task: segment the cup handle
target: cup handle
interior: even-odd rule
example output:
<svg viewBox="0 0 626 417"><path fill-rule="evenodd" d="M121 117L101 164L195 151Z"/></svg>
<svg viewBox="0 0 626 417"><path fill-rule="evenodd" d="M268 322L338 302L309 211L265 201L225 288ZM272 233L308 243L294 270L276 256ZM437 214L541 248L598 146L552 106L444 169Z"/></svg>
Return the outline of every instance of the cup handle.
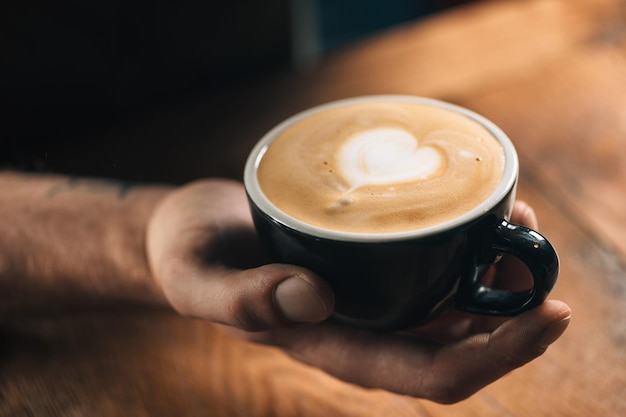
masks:
<svg viewBox="0 0 626 417"><path fill-rule="evenodd" d="M558 255L550 242L537 232L531 229L504 220L496 224L491 238L487 244L487 252L480 259L489 259L485 262L480 262L478 253L474 255L474 261L472 266L461 278L456 298L457 308L467 312L488 315L510 316L518 314L539 305L545 300L555 284L558 276L559 266ZM508 254L516 257L524 263L530 271L533 281L533 285L531 289L523 291L510 291L492 288L482 284L482 274L491 264L493 259L502 254Z"/></svg>

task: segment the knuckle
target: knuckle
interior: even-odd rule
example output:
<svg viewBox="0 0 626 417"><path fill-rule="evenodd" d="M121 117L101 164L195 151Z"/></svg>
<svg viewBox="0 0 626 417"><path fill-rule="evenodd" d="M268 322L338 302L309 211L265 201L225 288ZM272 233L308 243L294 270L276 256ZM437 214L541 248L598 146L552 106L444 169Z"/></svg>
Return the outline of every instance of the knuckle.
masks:
<svg viewBox="0 0 626 417"><path fill-rule="evenodd" d="M235 298L230 301L228 310L229 312L229 320L231 324L245 331L254 332L268 329L269 326L254 306L249 303L244 299L240 298Z"/></svg>
<svg viewBox="0 0 626 417"><path fill-rule="evenodd" d="M228 319L231 325L250 332L256 332L266 330L276 326L280 326L285 324L280 314L277 310L273 298L274 284L271 275L262 273L262 271L256 270L253 275L241 275L236 283L232 282L231 293L231 297L227 302Z"/></svg>

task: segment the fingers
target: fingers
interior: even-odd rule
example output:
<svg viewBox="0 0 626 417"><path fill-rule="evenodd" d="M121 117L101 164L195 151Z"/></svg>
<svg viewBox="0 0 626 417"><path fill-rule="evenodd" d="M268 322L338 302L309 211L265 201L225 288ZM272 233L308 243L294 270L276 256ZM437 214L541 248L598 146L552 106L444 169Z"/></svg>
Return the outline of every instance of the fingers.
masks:
<svg viewBox="0 0 626 417"><path fill-rule="evenodd" d="M442 403L450 403L460 401L515 369L529 362L544 353L548 346L558 339L570 323L571 311L566 304L556 301L549 301L538 307L506 322L491 333L478 334L454 344L445 346L436 352L430 374L421 385L423 393L426 397Z"/></svg>
<svg viewBox="0 0 626 417"><path fill-rule="evenodd" d="M168 287L172 289L168 295L169 300L179 313L233 326L248 331L257 331L280 327L314 323L324 320L331 315L334 307L334 297L332 291L326 282L308 270L288 265L269 264L258 268L241 271L235 270L211 271L210 280L202 270L186 270L170 271L166 274L179 282Z"/></svg>
<svg viewBox="0 0 626 417"><path fill-rule="evenodd" d="M366 387L383 389L406 395L425 398L442 403L452 403L464 399L504 375L541 355L565 330L569 323L570 311L568 306L559 301L550 301L503 324L493 332L475 335L452 344L442 346L402 334L380 334L364 332L329 323L303 328L254 334L253 340L275 344L284 348L297 359L318 367L339 378Z"/></svg>
<svg viewBox="0 0 626 417"><path fill-rule="evenodd" d="M524 201L519 200L515 202L513 210L511 217L511 222L533 229L538 230L538 223L536 215L534 209Z"/></svg>

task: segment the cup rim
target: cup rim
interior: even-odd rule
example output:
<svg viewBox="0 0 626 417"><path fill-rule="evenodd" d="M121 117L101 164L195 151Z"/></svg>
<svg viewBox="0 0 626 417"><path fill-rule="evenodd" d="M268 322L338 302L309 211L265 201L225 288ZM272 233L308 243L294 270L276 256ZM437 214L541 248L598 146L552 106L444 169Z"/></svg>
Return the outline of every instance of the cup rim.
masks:
<svg viewBox="0 0 626 417"><path fill-rule="evenodd" d="M365 243L399 241L424 238L446 232L471 223L488 213L506 198L517 182L519 166L519 160L513 144L507 135L495 124L480 114L460 106L436 99L406 95L369 95L348 98L330 102L313 107L293 115L274 127L262 137L252 149L247 159L244 170L244 184L248 197L260 210L277 222L293 230L319 238L340 241ZM502 177L495 190L479 205L462 215L448 221L428 227L397 232L375 233L351 232L328 229L306 223L287 214L272 203L261 190L256 173L262 158L270 145L280 132L295 123L316 113L330 109L365 102L391 102L389 101L414 103L438 107L456 112L477 122L490 132L501 145L504 153L505 163Z"/></svg>

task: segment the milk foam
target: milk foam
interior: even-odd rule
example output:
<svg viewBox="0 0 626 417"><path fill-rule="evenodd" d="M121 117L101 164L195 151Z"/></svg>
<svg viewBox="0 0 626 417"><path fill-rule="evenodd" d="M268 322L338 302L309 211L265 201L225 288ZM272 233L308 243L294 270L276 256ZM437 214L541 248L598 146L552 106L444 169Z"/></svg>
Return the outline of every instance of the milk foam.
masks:
<svg viewBox="0 0 626 417"><path fill-rule="evenodd" d="M280 210L302 221L328 229L364 233L386 233L413 230L435 225L455 218L478 206L496 189L504 171L504 153L498 141L480 123L449 110L415 103L397 102L377 102L352 104L312 114L281 131L264 153L257 170L258 181L265 196Z"/></svg>
<svg viewBox="0 0 626 417"><path fill-rule="evenodd" d="M428 178L437 172L442 167L442 157L437 149L431 146L419 146L417 139L408 131L397 128L377 128L357 133L348 139L341 147L337 156L337 163L340 174L346 181L351 189L355 189L364 185L377 184L388 184Z"/></svg>

